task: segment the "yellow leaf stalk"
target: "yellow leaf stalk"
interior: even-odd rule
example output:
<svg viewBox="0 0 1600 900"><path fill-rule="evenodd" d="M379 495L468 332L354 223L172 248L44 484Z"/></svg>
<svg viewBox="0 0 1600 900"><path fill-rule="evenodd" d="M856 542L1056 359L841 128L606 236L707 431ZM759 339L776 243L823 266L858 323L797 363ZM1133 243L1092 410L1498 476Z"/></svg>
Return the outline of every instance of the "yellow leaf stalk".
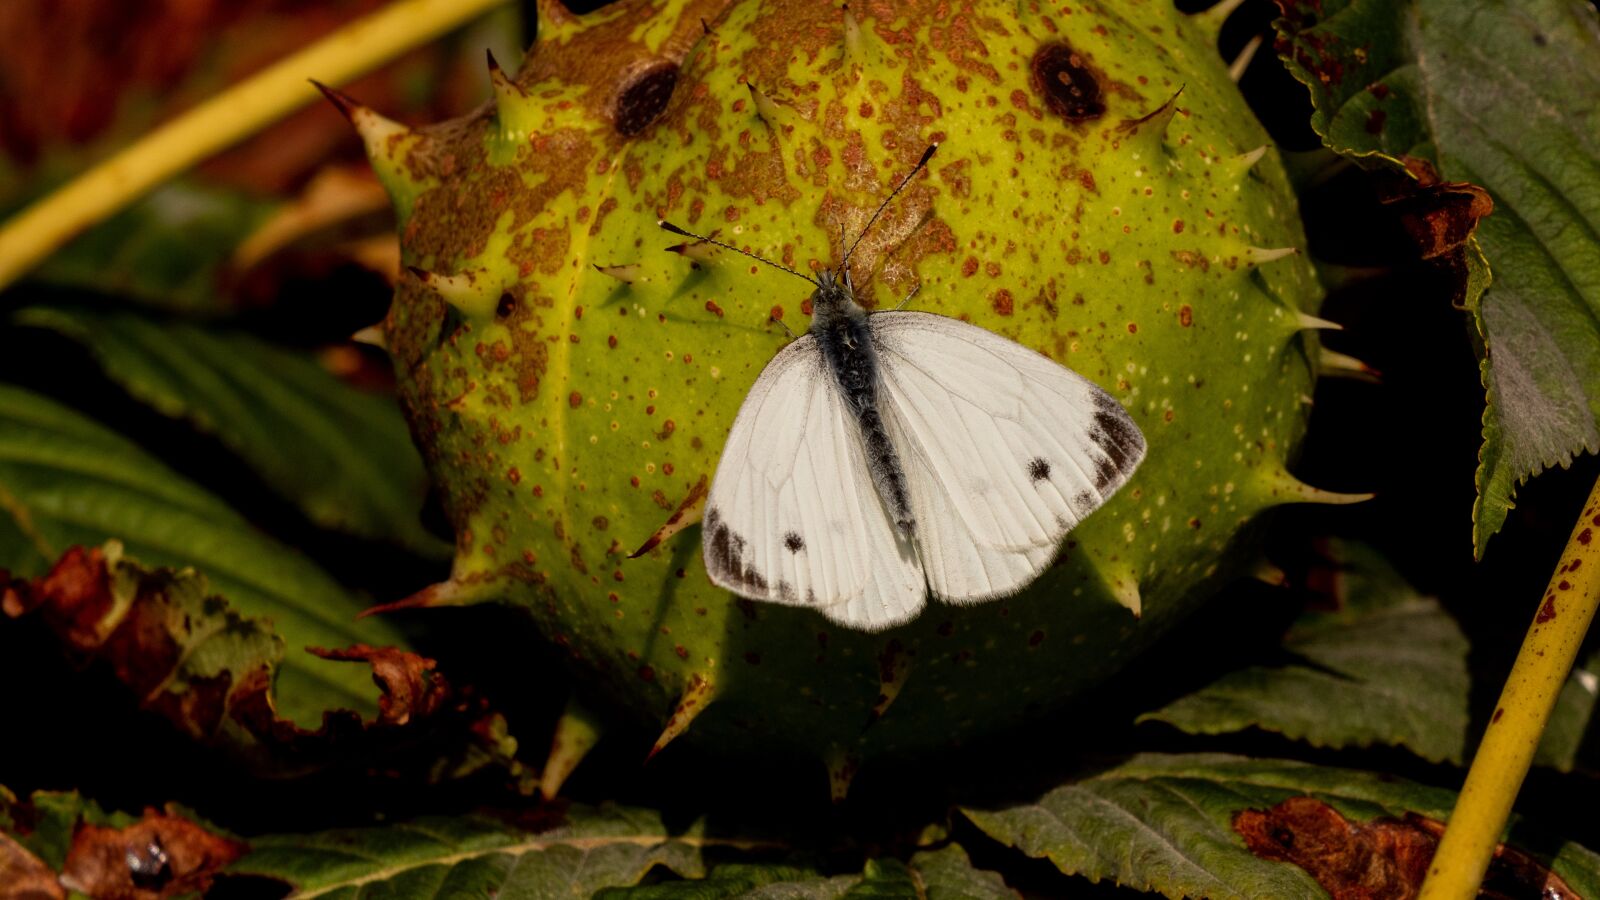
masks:
<svg viewBox="0 0 1600 900"><path fill-rule="evenodd" d="M1530 766L1546 724L1600 601L1600 484L1596 482L1541 601L1471 767L1418 900L1469 900L1478 896L1479 887L1496 846L1501 839L1516 796Z"/></svg>

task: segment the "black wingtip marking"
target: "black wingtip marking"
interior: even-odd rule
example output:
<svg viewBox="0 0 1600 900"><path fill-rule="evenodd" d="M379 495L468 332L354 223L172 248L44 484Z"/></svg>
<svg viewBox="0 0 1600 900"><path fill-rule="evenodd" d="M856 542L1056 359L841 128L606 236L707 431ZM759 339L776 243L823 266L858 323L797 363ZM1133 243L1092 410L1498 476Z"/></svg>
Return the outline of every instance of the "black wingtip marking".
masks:
<svg viewBox="0 0 1600 900"><path fill-rule="evenodd" d="M769 585L763 574L743 562L743 552L748 543L742 536L732 533L716 509L707 509L704 522L704 532L710 536L705 543L707 568L735 587L735 591L747 588L764 595Z"/></svg>
<svg viewBox="0 0 1600 900"><path fill-rule="evenodd" d="M804 549L805 545L804 541L798 533L792 532L788 532L784 539L784 546L792 553L796 553Z"/></svg>
<svg viewBox="0 0 1600 900"><path fill-rule="evenodd" d="M1047 480L1050 476L1051 472L1051 464L1041 456L1030 461L1028 465L1028 473L1031 481L1036 482Z"/></svg>
<svg viewBox="0 0 1600 900"><path fill-rule="evenodd" d="M1122 407L1108 395L1101 395L1097 400L1092 437L1105 456L1098 461L1095 481L1097 489L1103 489L1131 470L1141 459L1145 446L1144 438Z"/></svg>
<svg viewBox="0 0 1600 900"><path fill-rule="evenodd" d="M1103 492L1107 486L1115 480L1120 470L1110 457L1103 457L1097 461L1097 469L1095 477L1095 488Z"/></svg>

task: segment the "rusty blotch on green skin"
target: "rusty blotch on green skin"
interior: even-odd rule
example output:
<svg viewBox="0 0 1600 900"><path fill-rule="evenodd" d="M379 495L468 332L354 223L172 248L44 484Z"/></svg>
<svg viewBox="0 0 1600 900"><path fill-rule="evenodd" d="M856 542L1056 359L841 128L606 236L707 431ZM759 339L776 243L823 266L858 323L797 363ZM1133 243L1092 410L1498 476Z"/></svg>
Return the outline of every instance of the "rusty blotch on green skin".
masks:
<svg viewBox="0 0 1600 900"><path fill-rule="evenodd" d="M541 7L540 37L514 78L494 66L492 101L468 118L411 130L358 107L352 113L400 215L406 274L385 327L408 414L458 533L453 576L408 605L503 602L523 607L601 701L662 723L662 745L681 734L731 747L784 747L827 761L836 789L863 760L969 740L1050 708L1094 686L1182 619L1250 561L1246 524L1279 503L1349 499L1300 484L1287 465L1304 431L1317 351L1312 313L1320 298L1283 168L1216 56L1214 23L1185 18L1164 1L1105 3L852 2L848 8L812 0L627 0L578 18L553 3ZM628 556L673 516L693 522L692 494L711 474L744 394L772 355L807 324L806 285L741 256L662 234L661 217L807 272L837 263L840 232L851 236L932 141L940 152L869 233L851 264L864 305L892 304L919 283L914 308L962 318L1039 350L1103 386L1129 410L1148 440L1148 457L1130 484L1071 534L1056 565L1018 597L960 608L934 602L913 623L876 635L841 630L812 611L739 601L706 580L698 527L684 527L635 560Z"/></svg>

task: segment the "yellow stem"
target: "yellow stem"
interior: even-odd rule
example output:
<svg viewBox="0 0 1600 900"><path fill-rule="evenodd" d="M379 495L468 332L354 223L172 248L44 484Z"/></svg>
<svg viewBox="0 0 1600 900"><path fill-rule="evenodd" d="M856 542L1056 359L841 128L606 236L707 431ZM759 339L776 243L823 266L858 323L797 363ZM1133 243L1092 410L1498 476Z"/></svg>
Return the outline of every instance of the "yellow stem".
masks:
<svg viewBox="0 0 1600 900"><path fill-rule="evenodd" d="M398 0L392 4L333 33L309 47L278 62L161 127L13 217L0 231L0 288L10 284L80 232L120 210L168 178L258 130L291 111L320 97L306 79L313 78L336 84L353 79L509 0Z"/></svg>
<svg viewBox="0 0 1600 900"><path fill-rule="evenodd" d="M1466 779L1418 900L1469 900L1478 896L1479 886L1511 812L1512 805L1529 768L1554 705L1600 601L1600 483L1596 483L1539 606Z"/></svg>

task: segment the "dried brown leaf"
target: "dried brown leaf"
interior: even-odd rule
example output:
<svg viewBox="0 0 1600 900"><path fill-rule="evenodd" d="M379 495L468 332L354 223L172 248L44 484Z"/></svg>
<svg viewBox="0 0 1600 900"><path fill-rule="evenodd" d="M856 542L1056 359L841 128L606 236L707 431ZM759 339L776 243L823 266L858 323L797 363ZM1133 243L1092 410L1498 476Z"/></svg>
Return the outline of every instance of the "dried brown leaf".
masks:
<svg viewBox="0 0 1600 900"><path fill-rule="evenodd" d="M382 756L384 771L401 769L409 750L420 767L435 768L442 751L463 753L467 761L447 760L452 774L462 775L493 762L506 768L518 782L531 780L512 757L516 743L505 735L504 722L477 694L455 689L436 669L436 661L396 648L358 644L342 649L308 648L324 659L367 663L381 692L378 718L368 721L351 709L325 710L318 729L303 728L276 713L272 679L285 650L268 622L239 615L195 573L145 568L123 558L115 542L103 550L73 547L44 577L13 581L0 571L0 607L9 618L36 617L79 665L103 664L148 708L199 741L248 748L247 755L264 770L283 775L326 766L340 759L371 760ZM439 736L453 736L463 748L440 748Z"/></svg>
<svg viewBox="0 0 1600 900"><path fill-rule="evenodd" d="M48 865L8 835L0 832L0 900L62 900L65 896L65 891Z"/></svg>
<svg viewBox="0 0 1600 900"><path fill-rule="evenodd" d="M1309 873L1335 900L1408 900L1417 896L1443 831L1442 822L1412 813L1403 819L1381 818L1365 823L1352 821L1323 801L1310 796L1291 797L1266 810L1246 809L1233 816L1233 827L1257 857L1294 864ZM1491 898L1536 896L1549 900L1582 900L1563 879L1525 852L1502 845L1498 846L1480 896Z"/></svg>
<svg viewBox="0 0 1600 900"><path fill-rule="evenodd" d="M374 648L361 643L341 650L310 648L310 652L325 659L366 662L373 668L373 680L381 689L379 723L387 725L405 725L414 716L428 717L439 713L453 696L450 686L443 676L435 672L436 662L417 654L388 647Z"/></svg>
<svg viewBox="0 0 1600 900"><path fill-rule="evenodd" d="M121 829L81 821L75 831L59 884L101 900L155 900L207 890L215 874L249 849L244 843L214 834L180 815L148 808L140 821Z"/></svg>

